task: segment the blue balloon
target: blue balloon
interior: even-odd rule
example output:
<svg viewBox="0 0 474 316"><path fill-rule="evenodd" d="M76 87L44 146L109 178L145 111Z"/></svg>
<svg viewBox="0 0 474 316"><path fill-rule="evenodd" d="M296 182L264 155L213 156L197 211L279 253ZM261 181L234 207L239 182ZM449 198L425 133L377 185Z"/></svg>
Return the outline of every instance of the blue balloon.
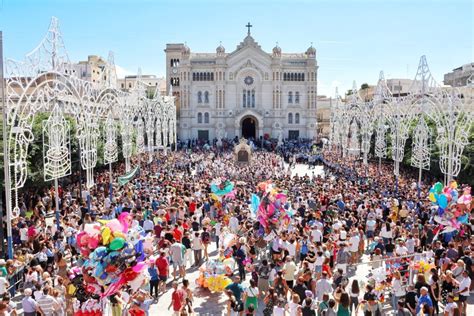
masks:
<svg viewBox="0 0 474 316"><path fill-rule="evenodd" d="M441 216L444 214L444 208L440 207L438 209L438 215Z"/></svg>
<svg viewBox="0 0 474 316"><path fill-rule="evenodd" d="M260 204L260 199L258 195L254 194L252 194L251 197L251 203L250 208L252 212L252 213L256 214L257 211Z"/></svg>
<svg viewBox="0 0 474 316"><path fill-rule="evenodd" d="M467 214L464 215L457 218L457 219L460 223L464 224L468 223L468 221L469 215Z"/></svg>
<svg viewBox="0 0 474 316"><path fill-rule="evenodd" d="M438 204L441 208L445 209L448 205L448 200L446 196L446 195L443 194L439 196L438 200Z"/></svg>
<svg viewBox="0 0 474 316"><path fill-rule="evenodd" d="M136 254L140 254L139 258L138 256L137 258L137 262L140 262L144 260L145 256L143 246L143 240L140 240L135 246L135 250Z"/></svg>
<svg viewBox="0 0 474 316"><path fill-rule="evenodd" d="M93 261L98 261L107 256L107 248L103 246L101 246L97 248L89 255L89 258Z"/></svg>
<svg viewBox="0 0 474 316"><path fill-rule="evenodd" d="M453 203L457 202L459 195L457 191L456 190L452 190L451 193L451 195Z"/></svg>

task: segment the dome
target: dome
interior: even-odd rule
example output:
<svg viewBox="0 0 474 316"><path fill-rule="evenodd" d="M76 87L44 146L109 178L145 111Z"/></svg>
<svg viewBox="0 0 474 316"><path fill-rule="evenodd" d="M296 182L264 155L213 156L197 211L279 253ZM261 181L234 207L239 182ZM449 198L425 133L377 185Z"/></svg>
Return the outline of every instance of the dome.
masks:
<svg viewBox="0 0 474 316"><path fill-rule="evenodd" d="M311 43L311 46L307 49L306 53L308 56L309 57L314 57L316 54L316 50L312 45Z"/></svg>
<svg viewBox="0 0 474 316"><path fill-rule="evenodd" d="M278 44L277 42L275 47L274 47L272 51L273 51L273 55L276 56L281 56L281 49L278 45Z"/></svg>
<svg viewBox="0 0 474 316"><path fill-rule="evenodd" d="M187 45L186 43L185 43L181 50L181 53L184 55L189 55L190 53L190 49Z"/></svg>
<svg viewBox="0 0 474 316"><path fill-rule="evenodd" d="M225 53L225 49L223 45L222 44L221 42L220 44L216 49L216 53L219 54L223 54Z"/></svg>

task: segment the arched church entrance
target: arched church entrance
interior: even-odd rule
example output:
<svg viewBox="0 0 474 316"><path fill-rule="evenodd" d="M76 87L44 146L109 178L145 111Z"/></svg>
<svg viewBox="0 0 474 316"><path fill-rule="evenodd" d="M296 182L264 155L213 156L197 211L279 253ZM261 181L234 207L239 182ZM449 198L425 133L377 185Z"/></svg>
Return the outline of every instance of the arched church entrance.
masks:
<svg viewBox="0 0 474 316"><path fill-rule="evenodd" d="M248 116L241 121L241 126L242 132L241 134L243 138L249 139L251 138L256 139L257 121L256 117Z"/></svg>

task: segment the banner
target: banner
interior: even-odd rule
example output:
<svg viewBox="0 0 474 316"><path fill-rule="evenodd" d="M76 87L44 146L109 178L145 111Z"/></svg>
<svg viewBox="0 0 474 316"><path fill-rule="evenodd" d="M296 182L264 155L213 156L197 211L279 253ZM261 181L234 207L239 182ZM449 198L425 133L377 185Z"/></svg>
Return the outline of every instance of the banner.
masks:
<svg viewBox="0 0 474 316"><path fill-rule="evenodd" d="M122 176L119 176L118 178L118 182L120 186L122 186L129 182L137 174L139 170L139 168L138 166L136 167L128 173Z"/></svg>

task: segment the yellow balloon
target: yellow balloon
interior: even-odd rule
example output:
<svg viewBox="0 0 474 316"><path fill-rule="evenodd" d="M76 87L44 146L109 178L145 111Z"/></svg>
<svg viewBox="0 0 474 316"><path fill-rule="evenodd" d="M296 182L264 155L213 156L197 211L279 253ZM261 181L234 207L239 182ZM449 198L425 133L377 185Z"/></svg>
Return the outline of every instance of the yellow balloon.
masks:
<svg viewBox="0 0 474 316"><path fill-rule="evenodd" d="M113 232L113 237L117 238L118 237L124 238L125 240L125 234L121 232L120 232L116 231L118 232Z"/></svg>
<svg viewBox="0 0 474 316"><path fill-rule="evenodd" d="M223 289L224 289L233 282L228 278L226 277L223 282Z"/></svg>
<svg viewBox="0 0 474 316"><path fill-rule="evenodd" d="M111 231L109 227L104 227L102 230L101 237L102 235L102 244L105 245L109 244L111 240Z"/></svg>
<svg viewBox="0 0 474 316"><path fill-rule="evenodd" d="M429 195L429 200L432 202L436 202L436 197L435 199L434 193L431 192Z"/></svg>

